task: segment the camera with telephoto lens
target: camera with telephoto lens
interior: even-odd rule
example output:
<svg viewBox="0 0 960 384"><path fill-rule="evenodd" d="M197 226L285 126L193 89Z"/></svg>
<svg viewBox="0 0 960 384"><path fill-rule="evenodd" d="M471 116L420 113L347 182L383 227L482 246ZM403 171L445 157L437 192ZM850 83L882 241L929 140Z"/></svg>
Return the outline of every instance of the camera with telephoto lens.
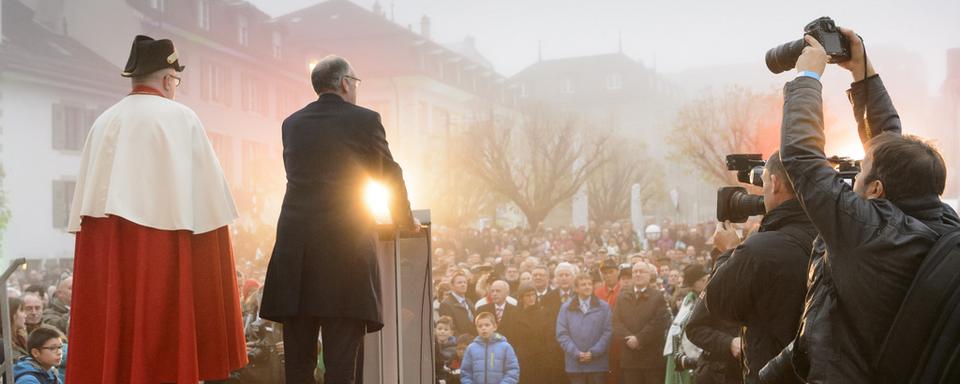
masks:
<svg viewBox="0 0 960 384"><path fill-rule="evenodd" d="M722 187L718 190L717 199L717 218L719 222L729 221L733 223L741 223L746 221L749 216L765 214L764 197L761 195L750 195L744 187ZM737 172L737 178L739 182L755 185L759 187L763 187L762 176L765 163L761 154L734 154L726 156L726 164L728 170Z"/></svg>
<svg viewBox="0 0 960 384"><path fill-rule="evenodd" d="M804 29L804 35L812 35L823 47L829 57L829 63L839 63L851 59L850 44L830 17L821 17L807 24ZM803 38L780 45L767 51L765 59L768 69L775 74L783 72L794 68L806 44L805 40Z"/></svg>
<svg viewBox="0 0 960 384"><path fill-rule="evenodd" d="M728 220L733 223L741 223L746 221L750 216L761 215L765 214L764 196L749 194L745 187L722 187L718 190L717 201L717 220L723 222ZM753 185L759 187L763 186L762 176L765 164L760 154L734 154L726 156L726 164L728 170L737 172L737 178L739 182ZM861 161L835 155L827 158L842 179L852 186L861 169Z"/></svg>

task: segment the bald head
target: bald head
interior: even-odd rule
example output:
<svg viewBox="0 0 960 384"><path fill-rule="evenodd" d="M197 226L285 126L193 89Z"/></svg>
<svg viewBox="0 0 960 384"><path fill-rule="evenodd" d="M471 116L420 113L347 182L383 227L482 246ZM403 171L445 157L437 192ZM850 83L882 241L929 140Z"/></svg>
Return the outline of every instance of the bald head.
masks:
<svg viewBox="0 0 960 384"><path fill-rule="evenodd" d="M496 304L503 304L510 292L510 288L508 283L503 280L497 280L492 283L489 290L489 293L491 297L491 301Z"/></svg>

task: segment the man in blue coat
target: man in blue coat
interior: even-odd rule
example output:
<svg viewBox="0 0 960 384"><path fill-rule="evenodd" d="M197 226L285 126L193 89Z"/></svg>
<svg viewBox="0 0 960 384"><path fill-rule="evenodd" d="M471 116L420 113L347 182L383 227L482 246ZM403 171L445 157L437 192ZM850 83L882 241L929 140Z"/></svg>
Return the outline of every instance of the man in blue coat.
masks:
<svg viewBox="0 0 960 384"><path fill-rule="evenodd" d="M575 287L577 295L562 306L557 319L557 339L564 352L565 358L565 369L572 384L604 384L609 368L609 347L612 334L612 315L609 305L593 295L594 288L592 276L582 272L575 279Z"/></svg>
<svg viewBox="0 0 960 384"><path fill-rule="evenodd" d="M313 373L317 363L317 338L322 327L326 383L355 383L361 356L360 347L364 333L377 331L383 328L380 279L377 259L375 220L364 202L364 191L370 180L378 180L390 191L390 209L394 223L401 229L415 231L420 227L411 213L400 166L393 159L385 139L385 131L376 112L355 105L359 80L347 60L336 56L328 56L316 64L311 77L318 99L288 117L282 124L283 155L287 179L287 187L278 223L276 243L267 271L260 314L264 318L283 323L287 383L315 383Z"/></svg>

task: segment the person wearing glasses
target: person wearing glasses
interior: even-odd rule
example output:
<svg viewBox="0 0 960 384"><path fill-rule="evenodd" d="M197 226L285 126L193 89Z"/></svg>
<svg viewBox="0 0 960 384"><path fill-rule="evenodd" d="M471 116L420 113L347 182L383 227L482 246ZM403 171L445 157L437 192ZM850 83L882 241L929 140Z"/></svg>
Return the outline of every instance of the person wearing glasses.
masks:
<svg viewBox="0 0 960 384"><path fill-rule="evenodd" d="M337 56L327 56L316 64L312 71L311 81L318 98L287 118L282 125L283 155L287 184L277 227L276 243L267 270L260 313L261 317L283 323L286 380L290 383L315 383L314 374L318 359L317 342L321 329L325 371L324 384L363 382L357 378L362 370L361 340L366 333L379 331L383 327L381 281L378 267L375 219L364 201L364 191L371 179L380 182L389 192L389 206L393 222L402 230L416 232L420 226L411 213L401 169L392 157L379 116L376 112L356 105L359 79L347 60Z"/></svg>
<svg viewBox="0 0 960 384"><path fill-rule="evenodd" d="M123 76L131 79L131 93L97 117L85 142L67 230L77 234L69 327L70 349L66 376L76 383L118 383L194 382L222 379L247 364L247 358L235 268L228 227L238 215L219 162L196 113L174 100L183 68L171 40L156 40L142 35L135 38Z"/></svg>
<svg viewBox="0 0 960 384"><path fill-rule="evenodd" d="M15 384L62 384L58 376L56 367L60 364L62 358L65 338L58 330L49 326L42 326L31 333L27 342L30 355L17 361L13 367Z"/></svg>

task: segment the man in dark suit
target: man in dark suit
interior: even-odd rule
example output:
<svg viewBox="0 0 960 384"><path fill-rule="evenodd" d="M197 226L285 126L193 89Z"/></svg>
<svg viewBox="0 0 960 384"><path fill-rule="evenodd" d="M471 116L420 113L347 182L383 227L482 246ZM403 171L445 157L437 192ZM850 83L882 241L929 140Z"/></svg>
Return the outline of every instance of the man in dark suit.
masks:
<svg viewBox="0 0 960 384"><path fill-rule="evenodd" d="M634 287L621 291L613 317L613 340L620 344L622 353L620 364L623 371L623 379L625 383L646 384L659 384L665 381L665 359L662 352L666 341L666 332L672 320L665 297L656 284L656 266L643 262L639 262L633 266Z"/></svg>
<svg viewBox="0 0 960 384"><path fill-rule="evenodd" d="M497 332L505 337L509 343L512 338L519 336L516 333L519 310L516 305L511 304L506 301L510 293L510 284L503 280L497 280L491 284L489 291L491 302L478 308L477 313L488 312L496 316L498 324Z"/></svg>
<svg viewBox="0 0 960 384"><path fill-rule="evenodd" d="M453 319L454 327L454 331L457 336L464 334L468 334L475 337L477 333L474 323L474 319L477 312L474 311L474 303L465 296L468 288L468 278L462 273L456 273L451 279L451 288L450 295L441 302L439 310L440 316L448 316Z"/></svg>
<svg viewBox="0 0 960 384"><path fill-rule="evenodd" d="M420 227L411 213L400 166L392 159L378 113L355 105L359 80L347 60L330 55L317 63L311 74L312 84L319 98L287 118L282 125L283 156L287 179L287 187L278 223L276 243L267 271L260 314L264 318L283 323L286 378L289 383L315 383L313 372L317 364L317 338L322 327L326 384L354 383L362 363L361 342L365 333L378 331L383 327L380 278L378 266L375 221L364 201L364 191L371 180L380 181L389 191L392 220L401 230L416 231Z"/></svg>
<svg viewBox="0 0 960 384"><path fill-rule="evenodd" d="M550 330L551 339L542 341L548 345L546 354L542 357L542 361L538 364L550 378L548 382L561 384L570 382L565 370L564 352L556 338L556 331L558 315L563 304L571 300L576 294L573 288L574 278L577 273L577 268L570 263L562 262L554 268L554 280L556 284L556 289L551 290L542 296L539 303L546 315L546 323L542 325Z"/></svg>

